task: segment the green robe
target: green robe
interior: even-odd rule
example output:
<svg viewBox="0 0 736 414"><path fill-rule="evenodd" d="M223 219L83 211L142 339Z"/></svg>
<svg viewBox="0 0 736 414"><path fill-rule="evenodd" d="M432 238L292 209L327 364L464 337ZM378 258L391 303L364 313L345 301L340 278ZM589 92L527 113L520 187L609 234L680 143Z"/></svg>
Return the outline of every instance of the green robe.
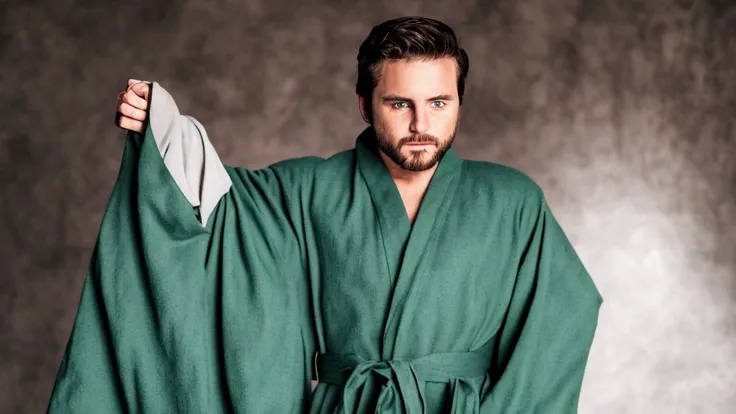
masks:
<svg viewBox="0 0 736 414"><path fill-rule="evenodd" d="M303 194L308 210L304 234L311 285L311 299L319 354L317 366L320 383L315 392L311 413L347 412L416 413L575 413L582 380L602 298L549 208L539 187L517 170L486 162L463 160L451 149L441 162L429 186L413 226L410 222L397 189L372 142L372 129L367 129L358 139L354 148L317 165L312 180Z"/></svg>
<svg viewBox="0 0 736 414"><path fill-rule="evenodd" d="M72 331L50 400L49 412L311 413L576 413L582 379L603 299L553 216L539 187L519 171L496 164L461 159L451 149L441 162L429 186L414 224L410 223L396 187L372 143L372 129L368 128L357 138L355 148L327 158L307 157L284 161L260 170L226 166L233 187L218 202L205 227L166 169L149 127L144 134L128 134L120 172L103 219ZM320 381L312 395L309 381L315 377Z"/></svg>

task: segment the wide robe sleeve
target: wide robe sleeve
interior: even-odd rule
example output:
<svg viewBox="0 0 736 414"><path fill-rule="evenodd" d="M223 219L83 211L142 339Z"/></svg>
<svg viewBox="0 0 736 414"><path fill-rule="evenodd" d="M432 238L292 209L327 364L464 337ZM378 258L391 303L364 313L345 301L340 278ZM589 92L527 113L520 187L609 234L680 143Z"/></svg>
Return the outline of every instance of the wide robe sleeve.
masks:
<svg viewBox="0 0 736 414"><path fill-rule="evenodd" d="M144 134L128 133L118 177L103 217L82 290L77 313L50 398L48 413L205 413L236 412L302 412L309 404L312 363L304 268L296 230L299 226L302 198L299 190L309 161L294 160L257 171L227 167L233 187L211 206L205 226L199 219L198 211L175 181L163 161L149 124Z"/></svg>
<svg viewBox="0 0 736 414"><path fill-rule="evenodd" d="M536 413L553 414L576 414L585 368L597 325L599 310L603 300L592 280L539 190L517 214L518 229L522 240L518 272L505 319L499 333L498 348L490 370L491 388L481 399L480 412L488 414Z"/></svg>

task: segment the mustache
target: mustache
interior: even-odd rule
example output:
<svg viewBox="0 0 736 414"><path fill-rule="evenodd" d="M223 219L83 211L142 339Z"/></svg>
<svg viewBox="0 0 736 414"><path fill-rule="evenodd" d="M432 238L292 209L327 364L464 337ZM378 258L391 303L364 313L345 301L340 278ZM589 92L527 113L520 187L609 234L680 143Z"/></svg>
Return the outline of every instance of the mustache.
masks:
<svg viewBox="0 0 736 414"><path fill-rule="evenodd" d="M435 137L428 134L417 134L415 135L409 136L401 139L398 143L398 147L401 147L409 143L430 143L438 146L439 140Z"/></svg>

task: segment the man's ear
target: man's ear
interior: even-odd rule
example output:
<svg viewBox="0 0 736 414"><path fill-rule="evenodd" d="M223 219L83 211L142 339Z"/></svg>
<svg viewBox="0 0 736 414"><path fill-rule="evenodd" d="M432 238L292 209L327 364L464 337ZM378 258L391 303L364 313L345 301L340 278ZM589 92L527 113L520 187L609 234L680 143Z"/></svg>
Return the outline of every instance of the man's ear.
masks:
<svg viewBox="0 0 736 414"><path fill-rule="evenodd" d="M361 116L365 122L370 124L371 122L371 108L368 106L370 105L368 101L363 97L359 95L358 96L358 101L359 109Z"/></svg>

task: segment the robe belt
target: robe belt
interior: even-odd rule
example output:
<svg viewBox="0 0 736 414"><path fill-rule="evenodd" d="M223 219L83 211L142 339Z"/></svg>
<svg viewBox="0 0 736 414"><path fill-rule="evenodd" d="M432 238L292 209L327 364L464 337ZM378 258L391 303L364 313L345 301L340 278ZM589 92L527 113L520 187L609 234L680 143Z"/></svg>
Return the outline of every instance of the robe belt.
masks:
<svg viewBox="0 0 736 414"><path fill-rule="evenodd" d="M469 413L478 411L478 390L469 379L483 376L487 373L492 354L491 340L483 346L473 351L432 354L414 359L402 358L385 361L367 361L354 354L321 354L317 356L317 371L319 381L343 387L342 409L345 413L354 412L361 393L361 389L370 376L377 375L386 380L377 401L376 412L417 414L425 412L423 387L422 382L452 383L453 393L453 404L452 413Z"/></svg>

